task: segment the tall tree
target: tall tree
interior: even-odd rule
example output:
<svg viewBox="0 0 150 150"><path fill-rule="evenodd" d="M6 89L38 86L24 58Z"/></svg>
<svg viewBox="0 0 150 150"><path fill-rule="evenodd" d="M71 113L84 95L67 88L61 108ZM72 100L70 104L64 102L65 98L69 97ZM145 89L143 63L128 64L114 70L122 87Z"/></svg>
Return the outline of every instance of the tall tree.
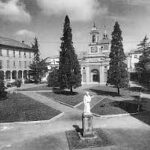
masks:
<svg viewBox="0 0 150 150"><path fill-rule="evenodd" d="M144 83L145 83L150 79L149 74L150 76L150 68L147 68L147 64L150 64L150 48L148 46L148 39L146 35L144 38L140 43L141 44L138 44L139 49L142 51L142 55L140 56L139 61L135 66L136 68L137 73L138 71L139 78L139 82Z"/></svg>
<svg viewBox="0 0 150 150"><path fill-rule="evenodd" d="M63 33L63 35L61 39L61 49L60 54L59 71L59 75L58 79L60 84L60 88L63 89L67 88L70 89L71 94L73 90L73 88L80 86L81 86L81 75L80 66L78 61L77 56L74 49L72 39L72 30L70 26L70 21L68 16L66 16L65 19Z"/></svg>
<svg viewBox="0 0 150 150"><path fill-rule="evenodd" d="M46 59L42 59L41 61L40 56L39 46L37 38L35 38L34 40L34 44L33 42L32 47L34 50L35 51L34 56L33 62L30 66L30 70L29 75L32 76L33 79L35 83L37 83L41 82L41 79L46 72L48 71L47 66Z"/></svg>
<svg viewBox="0 0 150 150"><path fill-rule="evenodd" d="M32 48L35 50L34 55L34 61L36 62L40 62L40 56L39 45L38 40L35 36L34 41L33 45L32 43Z"/></svg>
<svg viewBox="0 0 150 150"><path fill-rule="evenodd" d="M108 78L107 83L112 84L110 85L115 85L115 86L118 90L118 95L120 95L120 88L123 88L128 86L128 77L127 66L125 62L124 62L126 58L124 52L122 41L123 41L122 34L122 32L118 23L117 21L114 26L114 31L112 32L111 49L110 56L109 54L110 60L110 67L108 71Z"/></svg>

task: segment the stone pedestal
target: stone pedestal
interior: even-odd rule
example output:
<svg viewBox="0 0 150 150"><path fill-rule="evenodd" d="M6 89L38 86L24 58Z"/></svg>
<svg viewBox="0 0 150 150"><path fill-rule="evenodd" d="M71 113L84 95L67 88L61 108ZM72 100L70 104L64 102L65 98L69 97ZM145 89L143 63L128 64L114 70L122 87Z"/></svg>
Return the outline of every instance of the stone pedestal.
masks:
<svg viewBox="0 0 150 150"><path fill-rule="evenodd" d="M89 138L91 137L92 138L95 136L93 130L93 115L91 114L84 114L83 112L82 117L82 123L83 135L82 135L85 139L86 137Z"/></svg>

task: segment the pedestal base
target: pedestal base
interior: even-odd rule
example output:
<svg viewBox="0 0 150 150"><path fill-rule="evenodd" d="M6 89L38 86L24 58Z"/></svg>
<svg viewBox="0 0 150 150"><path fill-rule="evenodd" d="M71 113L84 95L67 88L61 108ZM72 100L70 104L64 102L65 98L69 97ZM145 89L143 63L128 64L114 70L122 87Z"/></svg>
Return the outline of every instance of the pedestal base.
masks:
<svg viewBox="0 0 150 150"><path fill-rule="evenodd" d="M91 114L84 114L83 112L82 117L82 130L83 128L82 138L92 138L96 137L96 136L93 131L93 115Z"/></svg>

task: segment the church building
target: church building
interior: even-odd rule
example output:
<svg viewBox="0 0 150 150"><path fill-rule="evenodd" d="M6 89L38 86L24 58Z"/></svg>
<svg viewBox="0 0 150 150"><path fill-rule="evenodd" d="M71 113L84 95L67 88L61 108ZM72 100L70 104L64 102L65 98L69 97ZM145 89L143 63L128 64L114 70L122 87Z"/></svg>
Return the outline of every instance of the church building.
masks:
<svg viewBox="0 0 150 150"><path fill-rule="evenodd" d="M91 30L90 35L90 42L88 48L87 54L84 56L80 63L81 63L82 85L83 84L106 84L107 78L107 71L109 68L109 62L110 44L110 40L108 37L106 30L104 32L102 36L102 38L99 31L95 25L96 24L94 24Z"/></svg>

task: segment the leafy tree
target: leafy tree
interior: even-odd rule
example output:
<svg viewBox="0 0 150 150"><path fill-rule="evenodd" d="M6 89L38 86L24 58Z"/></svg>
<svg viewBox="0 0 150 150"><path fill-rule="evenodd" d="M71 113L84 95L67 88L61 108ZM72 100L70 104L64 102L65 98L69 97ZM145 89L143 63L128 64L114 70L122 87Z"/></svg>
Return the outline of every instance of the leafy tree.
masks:
<svg viewBox="0 0 150 150"><path fill-rule="evenodd" d="M140 43L141 44L138 44L139 49L142 50L142 54L139 59L139 62L135 65L136 69L137 73L138 71L139 78L139 82L143 83L147 83L148 80L150 80L150 72L149 68L145 67L148 65L146 64L150 64L150 48L148 46L148 39L146 35L144 38Z"/></svg>
<svg viewBox="0 0 150 150"><path fill-rule="evenodd" d="M42 59L41 61L40 56L39 46L37 38L34 39L34 44L32 44L32 48L35 50L33 63L30 65L30 70L29 75L32 76L33 79L35 83L37 83L41 82L41 79L46 72L48 71L47 66L46 59Z"/></svg>
<svg viewBox="0 0 150 150"><path fill-rule="evenodd" d="M61 47L60 56L59 61L60 59L59 66L59 74L58 78L61 90L66 88L70 89L71 94L74 88L81 86L81 75L80 66L78 61L77 56L74 49L72 39L72 30L70 26L70 21L68 16L66 16L65 19L63 33L63 35L61 39Z"/></svg>
<svg viewBox="0 0 150 150"><path fill-rule="evenodd" d="M114 31L112 32L111 49L110 56L109 54L110 60L110 67L108 71L108 78L107 83L112 84L110 85L115 85L115 86L118 90L118 95L120 95L120 88L123 88L128 86L128 77L127 66L125 62L124 62L126 58L124 53L122 41L123 41L122 34L122 32L118 23L117 21L114 26Z"/></svg>
<svg viewBox="0 0 150 150"><path fill-rule="evenodd" d="M7 94L7 92L5 90L4 79L4 75L3 71L0 71L0 101L1 99L1 98L5 98Z"/></svg>

